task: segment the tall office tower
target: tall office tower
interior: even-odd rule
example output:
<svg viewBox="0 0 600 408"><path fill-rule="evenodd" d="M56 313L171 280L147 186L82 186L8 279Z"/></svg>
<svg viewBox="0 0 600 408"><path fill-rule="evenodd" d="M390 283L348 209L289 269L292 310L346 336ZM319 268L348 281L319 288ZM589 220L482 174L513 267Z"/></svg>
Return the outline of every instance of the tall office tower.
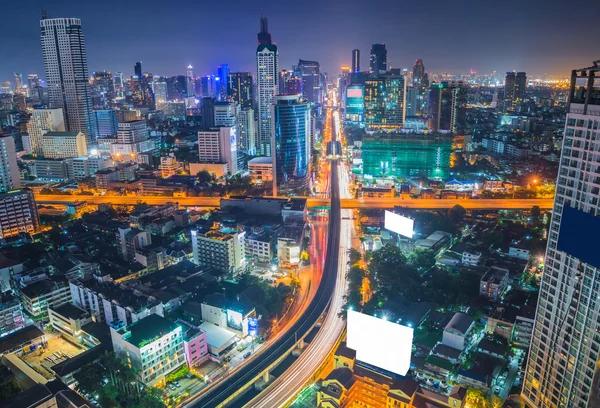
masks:
<svg viewBox="0 0 600 408"><path fill-rule="evenodd" d="M32 153L36 155L43 155L42 144L42 137L45 132L52 131L65 131L66 127L62 108L57 108L55 109L33 109L31 118L27 125L28 133L30 137L30 141Z"/></svg>
<svg viewBox="0 0 600 408"><path fill-rule="evenodd" d="M359 49L356 49L352 50L352 58L351 73L355 73L360 72L360 51Z"/></svg>
<svg viewBox="0 0 600 408"><path fill-rule="evenodd" d="M237 148L237 133L235 127L216 127L206 130L202 130L198 132L199 163L227 163L228 171L232 174L236 174L238 171Z"/></svg>
<svg viewBox="0 0 600 408"><path fill-rule="evenodd" d="M92 99L94 108L101 109L107 109L114 101L115 94L114 89L114 80L111 72L105 71L98 71L92 73L90 81L92 92Z"/></svg>
<svg viewBox="0 0 600 408"><path fill-rule="evenodd" d="M507 72L505 79L505 93L504 91L505 99L505 108L512 107L515 85L515 80L516 76L514 72Z"/></svg>
<svg viewBox="0 0 600 408"><path fill-rule="evenodd" d="M49 108L62 108L68 131L80 131L86 135L88 142L95 143L95 128L90 87L88 80L88 72L86 52L80 18L55 18L53 19L44 19L40 20L41 32L41 41L49 98Z"/></svg>
<svg viewBox="0 0 600 408"><path fill-rule="evenodd" d="M141 62L136 62L134 66L134 75L139 78L141 78L143 74L142 71L142 66Z"/></svg>
<svg viewBox="0 0 600 408"><path fill-rule="evenodd" d="M423 86L423 81L425 73L425 70L424 65L422 59L417 59L413 67L413 82L414 86L419 87Z"/></svg>
<svg viewBox="0 0 600 408"><path fill-rule="evenodd" d="M466 111L468 90L466 81L460 80L458 81L444 81L440 83L433 83L430 89L429 99L428 126L433 133L437 132L459 134L463 134L466 123Z"/></svg>
<svg viewBox="0 0 600 408"><path fill-rule="evenodd" d="M302 78L303 86L302 92L304 99L314 104L318 104L322 103L321 81L320 66L318 62L314 61L299 60L299 62L297 66Z"/></svg>
<svg viewBox="0 0 600 408"><path fill-rule="evenodd" d="M266 18L261 16L260 23L260 31L258 34L258 45L256 54L257 62L257 81L258 123L258 138L257 142L258 154L265 156L270 156L272 151L271 144L272 122L271 118L273 101L274 95L278 93L278 50L276 45L272 43L270 34L268 31L268 23Z"/></svg>
<svg viewBox="0 0 600 408"><path fill-rule="evenodd" d="M385 44L373 44L371 49L370 60L370 69L371 73L378 74L382 74L387 72L387 52Z"/></svg>
<svg viewBox="0 0 600 408"><path fill-rule="evenodd" d="M24 91L22 74L20 73L15 72L14 74L15 82L15 93L20 94L25 93Z"/></svg>
<svg viewBox="0 0 600 408"><path fill-rule="evenodd" d="M214 105L214 126L220 126L233 127L237 126L237 118L239 110L239 105L234 102L215 102Z"/></svg>
<svg viewBox="0 0 600 408"><path fill-rule="evenodd" d="M123 122L118 123L118 127L117 138L119 144L132 144L143 141L147 140L149 136L147 125L145 120L135 120L131 121Z"/></svg>
<svg viewBox="0 0 600 408"><path fill-rule="evenodd" d="M201 85L202 91L201 95L204 97L216 98L218 90L217 87L217 83L214 75L209 75L200 78Z"/></svg>
<svg viewBox="0 0 600 408"><path fill-rule="evenodd" d="M37 74L29 74L28 77L28 85L29 95L32 99L34 104L40 103L41 99L40 94L40 82L39 78Z"/></svg>
<svg viewBox="0 0 600 408"><path fill-rule="evenodd" d="M525 92L527 85L527 77L525 72L517 72L516 75L515 80L513 100L516 102L522 101L525 96Z"/></svg>
<svg viewBox="0 0 600 408"><path fill-rule="evenodd" d="M38 231L40 224L37 208L33 192L29 190L23 190L20 189L0 194L0 238L5 238L23 233L27 233L31 234Z"/></svg>
<svg viewBox="0 0 600 408"><path fill-rule="evenodd" d="M168 102L168 87L167 80L163 77L154 78L152 82L152 88L157 106L157 107L161 104Z"/></svg>
<svg viewBox="0 0 600 408"><path fill-rule="evenodd" d="M253 88L253 75L249 72L233 72L235 73L230 73L228 86L230 99L239 104L242 109L251 108L253 105L253 99L254 95Z"/></svg>
<svg viewBox="0 0 600 408"><path fill-rule="evenodd" d="M379 76L367 79L364 88L364 118L366 128L370 130L377 129L384 129L390 131L396 131L403 127L405 121L406 111L406 82L403 76L399 75L379 75Z"/></svg>
<svg viewBox="0 0 600 408"><path fill-rule="evenodd" d="M300 95L276 95L274 99L272 118L272 150L274 183L273 183L274 195L306 195L309 188L310 138L310 108L309 103L302 101Z"/></svg>
<svg viewBox="0 0 600 408"><path fill-rule="evenodd" d="M209 97L205 97L201 99L200 115L201 113L200 121L200 125L202 129L207 129L211 128L215 126L214 117L215 105L216 101L215 98Z"/></svg>
<svg viewBox="0 0 600 408"><path fill-rule="evenodd" d="M21 188L21 185L14 141L13 137L9 135L0 136L0 193L4 193Z"/></svg>
<svg viewBox="0 0 600 408"><path fill-rule="evenodd" d="M228 64L222 64L218 66L217 75L216 79L218 83L217 88L217 96L219 101L228 101L228 85L229 73L230 73Z"/></svg>
<svg viewBox="0 0 600 408"><path fill-rule="evenodd" d="M256 132L254 114L254 110L251 108L244 108L240 110L238 117L238 149L251 156L256 155L256 140L255 142Z"/></svg>
<svg viewBox="0 0 600 408"><path fill-rule="evenodd" d="M195 96L195 83L192 64L191 66L191 64L187 66L186 85L186 93L187 97L191 97Z"/></svg>
<svg viewBox="0 0 600 408"><path fill-rule="evenodd" d="M116 72L114 76L114 83L115 99L123 99L124 97L125 87L124 76L122 72Z"/></svg>
<svg viewBox="0 0 600 408"><path fill-rule="evenodd" d="M289 78L288 78L285 84L284 92L282 93L289 95L301 95L303 92L303 82L301 78L294 75L293 75Z"/></svg>
<svg viewBox="0 0 600 408"><path fill-rule="evenodd" d="M526 406L532 408L585 407L600 407L599 390L600 373L598 366L600 359L600 324L598 317L600 313L600 258L597 247L597 232L600 227L600 203L598 197L600 170L598 166L598 142L600 138L600 98L597 90L600 86L600 66L596 60L592 67L572 71L569 101L555 198L547 245L544 270L521 397Z"/></svg>
<svg viewBox="0 0 600 408"><path fill-rule="evenodd" d="M286 93L286 85L287 81L293 74L292 72L286 69L282 69L279 73L279 94L283 94Z"/></svg>
<svg viewBox="0 0 600 408"><path fill-rule="evenodd" d="M117 114L115 110L109 109L104 110L95 110L97 129L97 134L98 138L113 137L117 136L118 128L118 123Z"/></svg>
<svg viewBox="0 0 600 408"><path fill-rule="evenodd" d="M413 117L417 115L417 89L414 87L409 87L407 88L406 89L406 116Z"/></svg>

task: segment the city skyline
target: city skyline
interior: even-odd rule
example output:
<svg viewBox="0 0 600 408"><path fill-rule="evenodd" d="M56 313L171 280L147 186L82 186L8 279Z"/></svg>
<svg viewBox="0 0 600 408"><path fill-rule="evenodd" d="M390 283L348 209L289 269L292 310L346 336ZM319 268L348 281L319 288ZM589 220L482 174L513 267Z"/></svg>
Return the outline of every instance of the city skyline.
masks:
<svg viewBox="0 0 600 408"><path fill-rule="evenodd" d="M151 0L147 2L145 12L139 13L126 9L114 14L109 0L103 8L73 2L30 2L18 4L6 11L5 41L0 44L0 54L8 57L0 70L0 81L14 80L13 72L43 74L43 63L39 50L39 28L40 8L47 10L50 18L70 17L81 18L85 29L85 38L90 72L104 70L124 72L126 77L133 75L135 61L143 61L145 70L161 75L184 75L188 64L193 65L196 76L214 74L219 64L228 63L232 72L255 70L253 50L256 45L257 22L261 6L268 18L271 32L280 51L281 67L291 67L299 58L321 62L322 71L337 75L341 65L350 65L352 49L361 49L361 67L368 67L368 56L372 43L386 43L390 67L411 68L417 58L422 58L429 72L467 73L472 68L479 73L502 72L513 70L567 77L573 66L582 66L594 58L592 41L596 28L584 20L593 21L593 12L583 16L582 24L560 32L552 28L563 21L562 8L557 5L544 5L545 20L527 20L528 11L538 10L533 4L505 3L503 10L519 7L522 12L510 14L513 24L489 31L489 22L500 21L504 13L495 14L488 7L469 2L464 8L469 10L469 24L445 26L451 29L431 29L446 25L450 6L439 4L434 12L403 4L401 25L395 19L400 6L390 2L369 5L371 20L361 21L363 3L352 2L342 8L330 2L319 4L320 9L308 7L290 14L286 6L269 1L252 6L241 2L234 3L228 19L235 30L220 30L220 24L211 23L201 9L191 8L184 2L164 4ZM202 17L202 24L191 24L189 29L181 27L181 19L168 10L179 10L181 14ZM322 30L302 30L297 18L312 19L311 27L322 27ZM325 39L334 46L321 47ZM110 31L106 29L108 18L112 19ZM148 30L148 23L162 29ZM306 10L318 10L311 15ZM484 32L483 39L477 32Z"/></svg>

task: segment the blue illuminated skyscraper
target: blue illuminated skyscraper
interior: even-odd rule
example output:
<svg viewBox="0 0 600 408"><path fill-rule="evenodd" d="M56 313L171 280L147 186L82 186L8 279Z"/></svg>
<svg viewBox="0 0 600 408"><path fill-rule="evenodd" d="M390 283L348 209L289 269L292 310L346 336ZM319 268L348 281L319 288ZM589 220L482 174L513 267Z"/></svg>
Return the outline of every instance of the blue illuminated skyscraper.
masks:
<svg viewBox="0 0 600 408"><path fill-rule="evenodd" d="M300 100L300 95L275 95L272 110L272 135L271 140L273 163L274 185L274 195L285 195L289 196L306 194L309 186L310 138L310 114L309 103Z"/></svg>
<svg viewBox="0 0 600 408"><path fill-rule="evenodd" d="M218 66L217 79L217 92L218 92L217 96L219 101L228 101L228 85L229 73L230 73L229 69L228 64L222 64Z"/></svg>

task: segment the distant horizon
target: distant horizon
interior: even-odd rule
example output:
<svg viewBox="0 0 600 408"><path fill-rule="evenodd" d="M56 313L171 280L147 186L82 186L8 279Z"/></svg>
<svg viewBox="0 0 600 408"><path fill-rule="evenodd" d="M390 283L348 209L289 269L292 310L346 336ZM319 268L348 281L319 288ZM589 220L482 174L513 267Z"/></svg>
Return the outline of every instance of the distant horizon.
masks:
<svg viewBox="0 0 600 408"><path fill-rule="evenodd" d="M322 72L327 72L332 80L340 71L342 66L351 64L351 51L356 48L361 51L361 71L368 70L371 44L385 42L390 66L411 69L416 59L422 59L427 73L463 75L474 69L480 76L494 72L501 76L510 71L523 71L533 78L545 75L558 79L569 78L571 70L589 66L600 57L597 41L600 35L600 28L592 22L598 17L592 12L586 13L576 25L564 26L564 7L546 3L528 4L512 0L502 3L502 10L471 0L458 11L444 2L434 0L434 11L422 10L418 4L397 5L393 0L382 0L373 5L351 0L342 7L334 2L307 0L296 8L271 0L252 6L240 0L233 0L226 9L204 8L178 0L165 4L156 0L148 0L142 8L126 7L113 0L91 4L70 0L27 0L5 8L4 38L0 43L0 55L4 56L0 69L0 81L14 83L13 73L34 74L45 79L40 41L41 7L48 11L48 18L72 17L81 19L86 46L89 74L95 71L123 72L125 77L132 76L135 62L142 61L143 71L164 76L185 75L187 64L194 66L194 76L214 75L219 64L228 63L232 72L256 72L255 55L261 6L269 22L269 30L279 49L280 69L289 69L301 59L319 61ZM531 18L543 4L543 18ZM523 12L512 13L513 8Z"/></svg>

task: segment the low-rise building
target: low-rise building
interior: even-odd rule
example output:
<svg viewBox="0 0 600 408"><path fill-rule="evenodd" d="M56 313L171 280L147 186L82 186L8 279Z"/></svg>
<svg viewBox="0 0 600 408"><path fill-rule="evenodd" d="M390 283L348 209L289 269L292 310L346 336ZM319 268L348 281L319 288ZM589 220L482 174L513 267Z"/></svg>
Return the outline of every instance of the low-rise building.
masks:
<svg viewBox="0 0 600 408"><path fill-rule="evenodd" d="M71 294L67 280L59 276L37 280L19 289L22 306L25 313L34 321L48 321L48 308L71 302Z"/></svg>
<svg viewBox="0 0 600 408"><path fill-rule="evenodd" d="M473 363L469 369L459 369L457 378L459 382L467 386L486 390L490 390L494 385L496 379L500 373L503 365L502 361L494 357L481 353L476 353Z"/></svg>
<svg viewBox="0 0 600 408"><path fill-rule="evenodd" d="M469 251L464 251L462 255L462 259L461 260L462 264L467 265L474 266L478 265L481 259L482 254L481 252Z"/></svg>
<svg viewBox="0 0 600 408"><path fill-rule="evenodd" d="M242 338L248 335L248 329L249 319L256 318L256 312L253 306L238 300L229 300L220 294L213 294L205 297L201 305L202 318L204 322L208 322L220 327L232 330Z"/></svg>
<svg viewBox="0 0 600 408"><path fill-rule="evenodd" d="M265 263L269 263L273 257L272 241L272 237L267 234L256 234L252 233L247 235L245 241L245 248L246 258L251 259L257 262Z"/></svg>
<svg viewBox="0 0 600 408"><path fill-rule="evenodd" d="M269 181L273 181L273 166L271 157L258 157L251 159L248 163L248 169L250 177L254 180L255 183L263 183Z"/></svg>
<svg viewBox="0 0 600 408"><path fill-rule="evenodd" d="M490 267L481 279L480 282L480 296L487 298L492 301L497 301L502 295L508 287L509 270L507 269L496 267Z"/></svg>
<svg viewBox="0 0 600 408"><path fill-rule="evenodd" d="M186 360L189 367L197 366L208 360L208 345L206 332L200 328L182 320L175 322L181 325L183 332L183 342Z"/></svg>
<svg viewBox="0 0 600 408"><path fill-rule="evenodd" d="M518 347L528 349L532 340L535 314L535 306L522 306L516 316L516 318L513 333L513 344Z"/></svg>
<svg viewBox="0 0 600 408"><path fill-rule="evenodd" d="M208 346L209 358L218 363L223 363L228 355L234 350L239 339L236 334L226 329L209 322L205 322L200 325L200 329L206 333L206 338Z"/></svg>
<svg viewBox="0 0 600 408"><path fill-rule="evenodd" d="M458 350L464 350L466 340L468 337L474 324L473 318L465 313L456 313L445 327L443 333L442 344L443 344Z"/></svg>
<svg viewBox="0 0 600 408"><path fill-rule="evenodd" d="M0 296L0 338L24 327L24 318L21 304L18 299L13 296L12 293L8 292Z"/></svg>
<svg viewBox="0 0 600 408"><path fill-rule="evenodd" d="M0 238L5 238L23 233L28 234L33 234L39 231L40 223L33 191L22 189L8 192L4 194L0 194Z"/></svg>
<svg viewBox="0 0 600 408"><path fill-rule="evenodd" d="M509 249L508 255L512 257L527 260L529 259L529 250L521 247L515 246L510 246Z"/></svg>
<svg viewBox="0 0 600 408"><path fill-rule="evenodd" d="M124 327L117 329L111 327L111 335L114 351L117 356L124 359L137 370L140 381L147 385L152 386L164 380L166 376L186 363L183 341L183 332L180 326L156 314L152 314L146 318Z"/></svg>
<svg viewBox="0 0 600 408"><path fill-rule="evenodd" d="M277 247L278 263L281 268L295 267L300 264L300 246L295 239L289 238L278 238L277 243Z"/></svg>
<svg viewBox="0 0 600 408"><path fill-rule="evenodd" d="M50 323L54 329L58 331L62 336L68 340L77 344L83 343L83 338L82 327L92 322L91 314L69 303L65 303L65 304L48 308L48 312Z"/></svg>

